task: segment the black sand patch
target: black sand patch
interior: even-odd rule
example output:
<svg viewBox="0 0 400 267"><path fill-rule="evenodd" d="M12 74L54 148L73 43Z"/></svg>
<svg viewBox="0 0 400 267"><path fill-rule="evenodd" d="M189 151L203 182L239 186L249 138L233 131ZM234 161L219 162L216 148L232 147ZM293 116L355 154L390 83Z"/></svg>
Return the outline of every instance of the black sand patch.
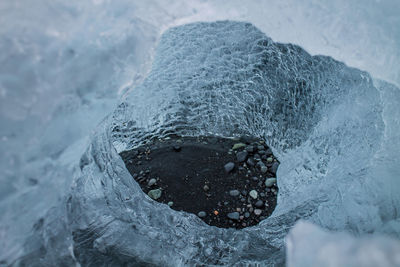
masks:
<svg viewBox="0 0 400 267"><path fill-rule="evenodd" d="M180 137L174 136L161 140L157 140L148 145L124 152L120 154L133 178L139 183L143 191L157 201L167 204L173 202L171 209L197 214L206 224L224 228L242 228L258 224L262 220L270 215L276 206L277 193L278 189L273 179L268 180L267 187L265 182L267 178L276 177L276 171L279 163L273 156L271 151L262 140L253 138L242 138L238 140L216 137ZM229 163L233 163L235 167L229 172ZM253 193L249 193L253 190L257 191L257 196Z"/></svg>

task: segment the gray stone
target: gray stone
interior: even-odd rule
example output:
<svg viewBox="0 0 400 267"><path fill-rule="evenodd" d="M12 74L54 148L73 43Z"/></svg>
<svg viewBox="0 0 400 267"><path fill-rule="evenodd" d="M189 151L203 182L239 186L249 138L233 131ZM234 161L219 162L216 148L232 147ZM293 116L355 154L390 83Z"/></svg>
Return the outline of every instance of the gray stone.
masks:
<svg viewBox="0 0 400 267"><path fill-rule="evenodd" d="M149 186L151 186L155 184L156 183L156 179L154 178L153 178L149 180L148 185Z"/></svg>
<svg viewBox="0 0 400 267"><path fill-rule="evenodd" d="M266 173L268 170L268 168L264 165L263 167L262 165L260 169L262 173Z"/></svg>
<svg viewBox="0 0 400 267"><path fill-rule="evenodd" d="M227 217L233 220L239 220L240 214L239 216L239 212L231 212L233 213L229 213L228 212Z"/></svg>
<svg viewBox="0 0 400 267"><path fill-rule="evenodd" d="M278 169L279 163L278 162L274 162L272 165L271 170L272 173L276 173L277 169Z"/></svg>
<svg viewBox="0 0 400 267"><path fill-rule="evenodd" d="M262 210L260 209L255 209L254 212L255 215L258 216L262 213Z"/></svg>
<svg viewBox="0 0 400 267"><path fill-rule="evenodd" d="M156 200L161 197L162 191L159 189L153 189L155 190L151 190L148 192L148 196L153 199Z"/></svg>
<svg viewBox="0 0 400 267"><path fill-rule="evenodd" d="M260 150L259 149L258 154L263 155L267 154L266 153L265 150Z"/></svg>
<svg viewBox="0 0 400 267"><path fill-rule="evenodd" d="M246 151L250 153L253 153L254 151L254 146L250 145L246 147Z"/></svg>
<svg viewBox="0 0 400 267"><path fill-rule="evenodd" d="M249 194L251 198L252 197L253 199L257 199L258 195L257 191L255 190L251 190Z"/></svg>
<svg viewBox="0 0 400 267"><path fill-rule="evenodd" d="M258 200L255 204L255 206L259 208L263 207L264 203L262 200Z"/></svg>
<svg viewBox="0 0 400 267"><path fill-rule="evenodd" d="M256 165L255 164L254 160L252 158L248 158L246 162L248 164L246 165L252 166Z"/></svg>
<svg viewBox="0 0 400 267"><path fill-rule="evenodd" d="M264 146L260 145L258 145L257 148L259 150L264 150Z"/></svg>
<svg viewBox="0 0 400 267"><path fill-rule="evenodd" d="M258 154L254 154L254 156L253 156L256 161L260 161L261 159L260 155Z"/></svg>
<svg viewBox="0 0 400 267"><path fill-rule="evenodd" d="M229 195L234 197L239 196L240 192L237 190L230 190L229 193Z"/></svg>
<svg viewBox="0 0 400 267"><path fill-rule="evenodd" d="M244 197L245 196L247 195L247 191L246 190L242 190L241 193Z"/></svg>
<svg viewBox="0 0 400 267"><path fill-rule="evenodd" d="M210 189L208 185L204 185L203 190L207 192L208 190L209 192L209 188Z"/></svg>
<svg viewBox="0 0 400 267"><path fill-rule="evenodd" d="M240 151L242 152L238 152L236 155L237 161L240 162L244 162L246 159L248 155L247 151Z"/></svg>
<svg viewBox="0 0 400 267"><path fill-rule="evenodd" d="M267 178L265 181L265 186L267 187L271 187L276 184L277 181L276 178Z"/></svg>
<svg viewBox="0 0 400 267"><path fill-rule="evenodd" d="M255 176L253 176L252 179L254 181L258 181L258 178Z"/></svg>
<svg viewBox="0 0 400 267"><path fill-rule="evenodd" d="M171 201L169 201L168 204L169 207L172 207L173 206L173 202Z"/></svg>
<svg viewBox="0 0 400 267"><path fill-rule="evenodd" d="M200 211L197 215L199 216L197 217L204 218L206 216L206 212L202 211Z"/></svg>
<svg viewBox="0 0 400 267"><path fill-rule="evenodd" d="M250 217L250 213L249 212L245 212L244 215L245 219L246 218Z"/></svg>
<svg viewBox="0 0 400 267"><path fill-rule="evenodd" d="M225 163L224 168L227 173L231 172L234 168L234 166L235 166L233 162L230 162L226 164Z"/></svg>
<svg viewBox="0 0 400 267"><path fill-rule="evenodd" d="M267 160L268 163L272 163L273 162L273 158L272 157L268 157Z"/></svg>

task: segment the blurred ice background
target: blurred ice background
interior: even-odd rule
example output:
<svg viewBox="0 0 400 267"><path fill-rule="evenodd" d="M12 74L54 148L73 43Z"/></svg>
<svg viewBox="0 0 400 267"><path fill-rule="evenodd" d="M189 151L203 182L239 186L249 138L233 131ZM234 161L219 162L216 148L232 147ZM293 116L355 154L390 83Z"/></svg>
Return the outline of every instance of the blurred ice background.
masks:
<svg viewBox="0 0 400 267"><path fill-rule="evenodd" d="M319 1L315 0L259 1L110 1L103 0L77 1L2 0L0 5L0 136L0 261L14 259L22 253L21 244L32 228L33 224L63 197L68 190L81 155L87 146L89 135L103 118L114 109L120 98L142 81L150 69L155 47L160 36L169 27L197 21L234 20L251 22L275 41L300 45L311 54L328 55L349 65L369 72L372 76L400 86L400 1L394 0L357 0ZM399 170L384 170L392 175L399 175ZM397 128L393 127L391 134L398 137ZM391 117L394 124L399 125L398 117ZM386 93L387 100L398 95L395 91L392 96ZM393 107L388 107L387 113L397 112ZM398 220L390 223L396 228L400 225ZM398 160L398 153L393 152L393 157ZM397 188L390 188L391 192L396 193Z"/></svg>

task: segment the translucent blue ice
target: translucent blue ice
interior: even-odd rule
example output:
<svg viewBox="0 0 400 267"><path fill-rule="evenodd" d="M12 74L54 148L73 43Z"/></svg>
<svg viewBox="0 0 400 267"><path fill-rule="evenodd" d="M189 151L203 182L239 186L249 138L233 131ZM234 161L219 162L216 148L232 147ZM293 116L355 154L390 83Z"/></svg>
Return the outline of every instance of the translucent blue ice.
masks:
<svg viewBox="0 0 400 267"><path fill-rule="evenodd" d="M71 192L59 206L49 211L45 219L37 223L32 237L25 242L25 250L32 252L20 261L39 264L41 261L57 265L62 261L79 262L84 265L138 263L164 266L255 263L268 264L284 262L284 237L297 220L301 218L330 230L344 230L356 235L371 233L381 233L398 236L400 232L398 215L400 211L399 178L399 110L400 93L398 88L381 81L374 81L368 73L347 66L327 56L312 56L296 45L275 43L250 23L224 21L211 23L194 23L170 29L163 34L158 47L151 71L141 85L130 91L115 110L100 124L91 138L90 145L82 157L75 175ZM171 210L167 205L155 202L147 197L130 175L117 152L146 143L151 137L161 138L171 133L191 136L209 134L229 137L248 134L264 137L281 162L277 175L279 190L277 207L273 214L258 225L241 230L223 229L208 226L193 214Z"/></svg>

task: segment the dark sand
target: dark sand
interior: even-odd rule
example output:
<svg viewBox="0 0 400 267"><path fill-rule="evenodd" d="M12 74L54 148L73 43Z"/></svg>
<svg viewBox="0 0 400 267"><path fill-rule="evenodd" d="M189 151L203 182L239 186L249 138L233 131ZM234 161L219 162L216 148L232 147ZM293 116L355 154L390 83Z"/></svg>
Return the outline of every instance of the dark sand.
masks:
<svg viewBox="0 0 400 267"><path fill-rule="evenodd" d="M160 189L162 194L155 200L167 204L173 202L172 209L197 214L206 224L224 228L242 228L258 224L263 219L269 216L275 208L278 188L274 185L266 188L265 179L269 177L276 177L276 169L279 164L263 141L259 139L244 137L239 140L235 140L217 137L178 137L174 136L163 140L154 141L147 145L129 151L125 151L120 154L130 172L145 193L155 189ZM249 151L245 162L238 162L236 154L247 149L251 151L251 145L254 149L253 153ZM262 173L260 165L249 166L246 162L248 158L253 158L256 165L259 160L268 168L267 172ZM233 171L227 172L224 167L228 162L233 162L235 165ZM252 190L257 190L257 198L253 199L248 193ZM247 145L238 149L232 150L233 146L239 143ZM237 190L241 193L235 197L230 194L230 190ZM156 184L149 186L148 184L151 178L156 178ZM228 213L239 212L230 215L235 216L239 215L239 219L233 218L228 218ZM258 154L260 158L257 162Z"/></svg>

